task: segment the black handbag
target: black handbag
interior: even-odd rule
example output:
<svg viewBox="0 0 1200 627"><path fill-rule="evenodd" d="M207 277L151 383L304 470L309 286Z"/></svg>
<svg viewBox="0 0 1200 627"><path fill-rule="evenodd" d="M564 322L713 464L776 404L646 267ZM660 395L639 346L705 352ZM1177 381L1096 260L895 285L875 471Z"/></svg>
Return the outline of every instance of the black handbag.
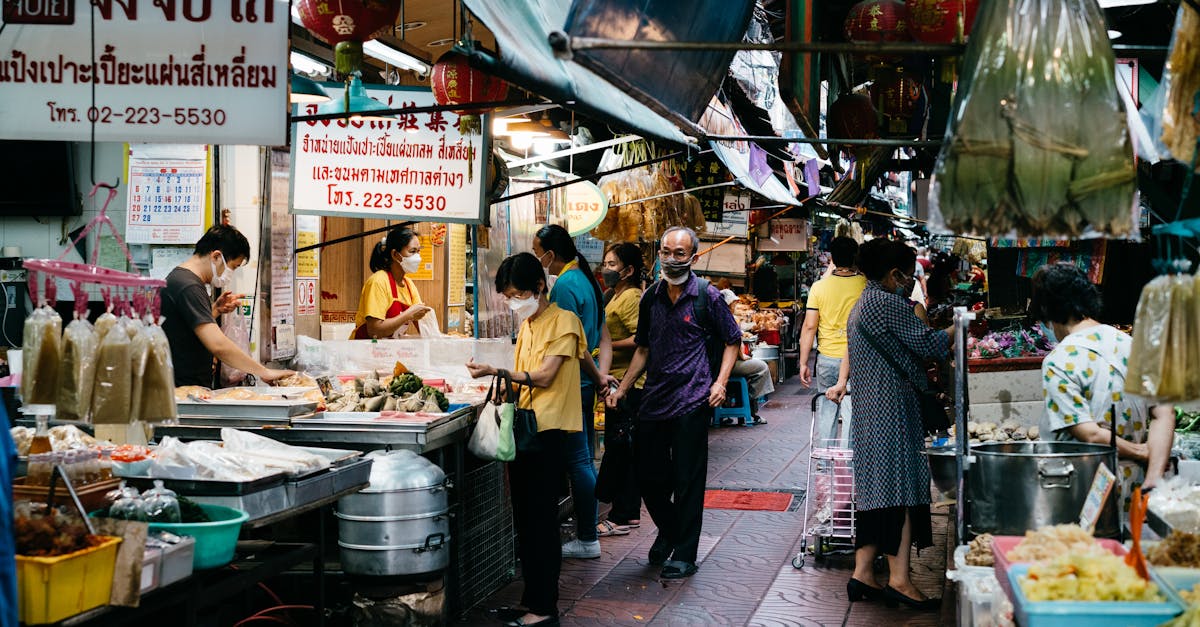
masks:
<svg viewBox="0 0 1200 627"><path fill-rule="evenodd" d="M538 432L538 425L535 412L531 409L516 408L514 413L513 428L514 439L518 453L527 453L540 451L541 445L537 438Z"/></svg>
<svg viewBox="0 0 1200 627"><path fill-rule="evenodd" d="M917 394L919 403L919 411L924 431L929 434L947 430L951 425L947 410L944 396L940 391L923 388L917 385L909 376L908 372L898 363L891 356L870 333L860 329L860 333L867 341Z"/></svg>

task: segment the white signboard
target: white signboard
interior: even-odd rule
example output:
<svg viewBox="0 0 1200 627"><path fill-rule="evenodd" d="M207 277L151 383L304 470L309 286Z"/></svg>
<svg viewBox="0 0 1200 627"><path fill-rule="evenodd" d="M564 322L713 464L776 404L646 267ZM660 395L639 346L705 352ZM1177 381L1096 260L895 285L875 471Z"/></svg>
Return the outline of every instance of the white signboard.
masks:
<svg viewBox="0 0 1200 627"><path fill-rule="evenodd" d="M758 238L758 250L763 251L785 252L804 251L808 250L810 234L809 224L806 220L785 218L770 221L769 238Z"/></svg>
<svg viewBox="0 0 1200 627"><path fill-rule="evenodd" d="M207 196L207 179L208 147L203 145L165 145L140 144L130 146L127 192L126 241L131 244L193 245L204 233L204 212Z"/></svg>
<svg viewBox="0 0 1200 627"><path fill-rule="evenodd" d="M577 236L587 233L597 226L605 217L608 211L608 199L597 185L588 181L580 181L566 187L568 219L567 223L570 235Z"/></svg>
<svg viewBox="0 0 1200 627"><path fill-rule="evenodd" d="M725 193L722 207L723 211L721 222L706 221L706 235L724 237L732 236L741 237L747 237L748 229L747 222L751 199L749 193Z"/></svg>
<svg viewBox="0 0 1200 627"><path fill-rule="evenodd" d="M309 278L296 278L296 316L316 315L318 313L317 304L317 279Z"/></svg>
<svg viewBox="0 0 1200 627"><path fill-rule="evenodd" d="M487 175L486 138L480 134L464 136L459 133L457 113L433 113L403 114L387 121L335 120L296 123L292 135L292 213L303 214L481 224L484 207L483 190ZM392 108L435 106L431 90L395 87L367 87L367 94ZM325 89L336 98L343 93L344 85L326 84ZM302 115L316 113L316 105L306 105L299 110ZM485 133L490 123L484 118L481 126Z"/></svg>
<svg viewBox="0 0 1200 627"><path fill-rule="evenodd" d="M11 139L270 145L284 145L286 138L289 2L278 0L219 1L212 0L7 0L3 3L6 26L0 43L0 138Z"/></svg>

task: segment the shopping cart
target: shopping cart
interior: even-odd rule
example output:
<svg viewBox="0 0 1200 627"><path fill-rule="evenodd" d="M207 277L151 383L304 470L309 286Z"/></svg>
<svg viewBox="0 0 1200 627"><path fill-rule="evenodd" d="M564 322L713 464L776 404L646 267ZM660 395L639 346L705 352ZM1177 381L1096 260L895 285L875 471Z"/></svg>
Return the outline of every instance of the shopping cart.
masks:
<svg viewBox="0 0 1200 627"><path fill-rule="evenodd" d="M809 440L812 444L805 495L804 518L800 551L792 560L793 568L803 569L811 545L813 555L819 561L833 552L852 552L854 548L855 522L853 452L843 439L823 437L830 434L817 434L817 409L825 394L818 394L813 397L812 407L813 417ZM837 416L835 422L837 434L842 432L841 416Z"/></svg>

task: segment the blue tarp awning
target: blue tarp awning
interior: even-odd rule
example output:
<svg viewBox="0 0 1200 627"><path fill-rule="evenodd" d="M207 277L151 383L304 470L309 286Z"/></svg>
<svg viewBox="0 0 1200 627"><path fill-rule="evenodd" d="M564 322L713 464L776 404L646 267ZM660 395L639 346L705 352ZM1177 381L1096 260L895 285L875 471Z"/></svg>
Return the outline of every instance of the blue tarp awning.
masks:
<svg viewBox="0 0 1200 627"><path fill-rule="evenodd" d="M660 89L684 91L697 88L681 64L666 66L667 71L680 71L679 77L666 73L661 65L642 67L638 64L669 58L670 52L656 52L651 54L668 56L639 61L634 58L627 59L617 67L609 67L605 73L611 76L627 76L635 80L619 87L574 60L557 58L548 41L549 33L566 29L571 5L563 0L464 0L467 7L496 37L498 53L479 50L469 51L475 65L517 86L560 103L585 115L656 141L679 145L694 143L704 135L689 111L669 110L667 116L660 113L668 105L658 99L663 93L648 94L638 90L638 85L644 86L646 76L653 76ZM707 61L720 66L705 76L710 81L715 77L717 85L728 71L729 58ZM689 95L707 104L717 86L703 87L708 93ZM749 18L748 12L738 27L725 25L724 30L739 30L735 40L739 40ZM594 67L606 57L598 50L589 52L589 64ZM576 16L583 24L596 7L590 6ZM701 34L688 30L684 35L709 40ZM753 3L746 0L725 0L740 5ZM634 32L630 37L644 37L645 32ZM711 19L697 19L697 23L711 23ZM658 112L642 101L655 103Z"/></svg>

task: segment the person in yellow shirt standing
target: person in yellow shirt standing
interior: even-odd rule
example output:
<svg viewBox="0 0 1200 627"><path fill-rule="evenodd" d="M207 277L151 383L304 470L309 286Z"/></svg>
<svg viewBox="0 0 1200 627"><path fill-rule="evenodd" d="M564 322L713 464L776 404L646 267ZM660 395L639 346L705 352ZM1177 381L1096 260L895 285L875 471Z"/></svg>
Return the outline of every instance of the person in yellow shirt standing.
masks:
<svg viewBox="0 0 1200 627"><path fill-rule="evenodd" d="M350 339L379 339L402 336L416 330L416 323L433 309L421 303L421 297L415 284L406 276L417 271L421 266L420 239L413 231L406 229L396 229L389 232L384 242L378 244L372 254L370 266L373 273L364 284L355 319L355 329Z"/></svg>
<svg viewBox="0 0 1200 627"><path fill-rule="evenodd" d="M866 286L866 278L855 269L858 245L852 238L838 237L832 240L829 248L835 270L812 285L806 305L807 310L800 339L800 380L807 387L811 387L815 378L819 394L837 386L846 387L840 376L842 362L847 353L847 326L850 313ZM848 433L851 406L848 396L838 405L828 402L819 404L818 415L813 418L818 421L815 432L820 439L836 439L842 437L836 428L836 420L839 415L843 418L844 428ZM810 364L810 354L815 342L819 348L814 371Z"/></svg>
<svg viewBox="0 0 1200 627"><path fill-rule="evenodd" d="M645 380L642 376L616 408L607 409L604 423L605 451L597 482L596 492L598 500L613 504L607 520L599 523L598 536L628 535L630 528L640 527L641 499L636 476L634 451L635 425ZM612 362L608 373L619 380L624 377L636 349L635 337L640 313L640 304L645 278L645 264L639 247L631 242L613 245L605 254L602 270L605 285L612 287L612 294L605 307L605 319L612 343Z"/></svg>

